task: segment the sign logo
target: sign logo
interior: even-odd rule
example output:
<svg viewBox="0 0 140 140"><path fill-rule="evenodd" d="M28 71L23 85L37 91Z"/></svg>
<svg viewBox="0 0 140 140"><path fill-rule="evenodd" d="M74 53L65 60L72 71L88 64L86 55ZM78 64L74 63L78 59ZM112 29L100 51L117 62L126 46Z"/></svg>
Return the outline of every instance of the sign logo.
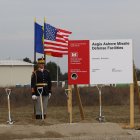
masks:
<svg viewBox="0 0 140 140"><path fill-rule="evenodd" d="M76 73L72 73L71 76L72 79L75 80L79 77L78 76Z"/></svg>
<svg viewBox="0 0 140 140"><path fill-rule="evenodd" d="M78 52L71 52L71 57L78 57Z"/></svg>

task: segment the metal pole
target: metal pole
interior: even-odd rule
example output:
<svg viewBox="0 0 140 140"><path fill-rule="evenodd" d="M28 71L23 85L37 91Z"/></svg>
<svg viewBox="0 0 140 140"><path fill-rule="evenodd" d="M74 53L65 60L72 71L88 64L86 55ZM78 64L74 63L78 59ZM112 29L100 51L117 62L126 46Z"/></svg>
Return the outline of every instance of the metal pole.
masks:
<svg viewBox="0 0 140 140"><path fill-rule="evenodd" d="M36 18L34 18L34 69L35 71L35 67L36 57L36 52L35 39L35 28Z"/></svg>
<svg viewBox="0 0 140 140"><path fill-rule="evenodd" d="M102 107L101 94L101 88L99 91L99 97L100 109L100 116L99 117L103 116L102 115Z"/></svg>
<svg viewBox="0 0 140 140"><path fill-rule="evenodd" d="M7 96L8 102L8 116L9 122L11 122L11 118L10 111L11 113L10 108L10 99L9 95L10 97L9 93Z"/></svg>
<svg viewBox="0 0 140 140"><path fill-rule="evenodd" d="M43 47L44 49L44 28L46 27L43 27ZM46 66L46 54L44 53L45 64ZM46 17L44 17L44 26L46 22ZM45 50L43 50L43 51L44 51Z"/></svg>
<svg viewBox="0 0 140 140"><path fill-rule="evenodd" d="M99 92L99 117L96 119L100 122L104 122L105 121L105 117L103 116L102 115L102 101L101 97L102 93L101 95L101 90L103 86L104 85L98 85L96 86Z"/></svg>
<svg viewBox="0 0 140 140"><path fill-rule="evenodd" d="M58 86L58 64L57 66L57 88Z"/></svg>
<svg viewBox="0 0 140 140"><path fill-rule="evenodd" d="M59 85L59 58L57 58L57 88Z"/></svg>
<svg viewBox="0 0 140 140"><path fill-rule="evenodd" d="M10 124L13 124L14 122L13 120L12 122L11 116L10 103L10 95L12 90L7 88L5 90L7 95L8 107L8 121L6 121Z"/></svg>

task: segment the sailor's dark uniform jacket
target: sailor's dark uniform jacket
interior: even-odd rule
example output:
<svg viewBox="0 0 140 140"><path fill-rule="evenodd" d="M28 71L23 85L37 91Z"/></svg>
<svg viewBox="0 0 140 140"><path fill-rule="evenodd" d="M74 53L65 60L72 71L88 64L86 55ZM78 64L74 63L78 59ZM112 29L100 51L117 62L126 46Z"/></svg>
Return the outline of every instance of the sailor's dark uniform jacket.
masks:
<svg viewBox="0 0 140 140"><path fill-rule="evenodd" d="M43 91L42 95L44 96L48 96L49 94L50 92L51 94L51 86L52 86L50 74L48 70L44 69L43 71L37 70L32 73L31 81L32 95L40 96L39 95L39 94L37 90L37 87L43 87Z"/></svg>

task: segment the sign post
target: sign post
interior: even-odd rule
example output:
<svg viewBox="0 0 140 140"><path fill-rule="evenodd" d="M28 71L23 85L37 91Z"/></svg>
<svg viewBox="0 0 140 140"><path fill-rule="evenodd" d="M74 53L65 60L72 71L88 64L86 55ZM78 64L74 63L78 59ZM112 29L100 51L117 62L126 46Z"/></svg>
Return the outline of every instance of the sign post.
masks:
<svg viewBox="0 0 140 140"><path fill-rule="evenodd" d="M80 96L79 90L77 86L78 85L74 85L74 89L75 89L78 103L81 116L81 119L84 120L85 118L85 117L82 104Z"/></svg>
<svg viewBox="0 0 140 140"><path fill-rule="evenodd" d="M134 128L134 84L130 84L130 128Z"/></svg>
<svg viewBox="0 0 140 140"><path fill-rule="evenodd" d="M133 63L133 67L134 77L134 90L136 87L136 92L138 97L139 109L140 112L140 92L137 80L136 69L134 64Z"/></svg>
<svg viewBox="0 0 140 140"><path fill-rule="evenodd" d="M68 89L65 89L65 91L67 98L67 104L68 108L69 120L71 124L72 122L72 89L71 85L68 85Z"/></svg>

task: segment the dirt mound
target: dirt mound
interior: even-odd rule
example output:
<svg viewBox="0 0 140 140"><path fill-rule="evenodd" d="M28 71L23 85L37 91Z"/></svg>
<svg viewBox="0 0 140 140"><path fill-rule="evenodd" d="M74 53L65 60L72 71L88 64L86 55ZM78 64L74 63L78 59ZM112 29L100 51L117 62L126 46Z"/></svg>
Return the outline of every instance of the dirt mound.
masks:
<svg viewBox="0 0 140 140"><path fill-rule="evenodd" d="M39 127L39 125L0 125L0 139L4 140L21 139L32 139L37 140L42 138L42 139L43 140L43 138L51 138L64 139L70 138L75 139L79 137L83 138L87 138L89 139L95 137L100 138L98 137L103 138L106 136L110 137L117 136L129 136L128 132L120 127L118 124L112 123L79 123L65 124L61 124L51 125L47 126L42 123Z"/></svg>

